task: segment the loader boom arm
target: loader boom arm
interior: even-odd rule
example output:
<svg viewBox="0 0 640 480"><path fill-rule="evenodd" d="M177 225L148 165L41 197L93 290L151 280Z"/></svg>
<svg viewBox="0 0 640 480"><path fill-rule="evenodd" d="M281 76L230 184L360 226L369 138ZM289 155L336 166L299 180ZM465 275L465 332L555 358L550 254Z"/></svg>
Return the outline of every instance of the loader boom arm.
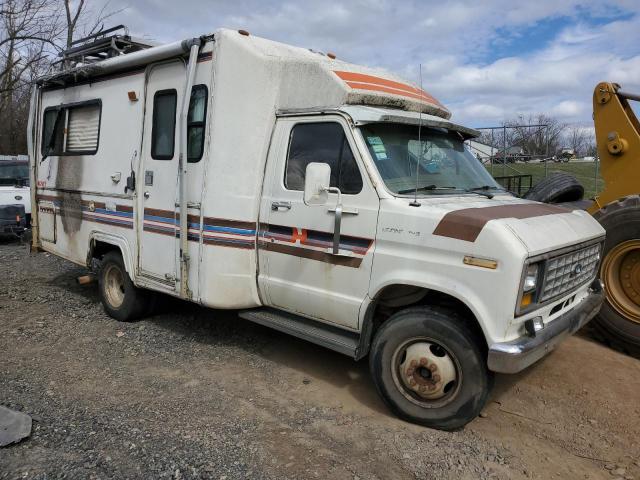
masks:
<svg viewBox="0 0 640 480"><path fill-rule="evenodd" d="M640 95L623 92L618 84L605 82L601 82L596 86L593 96L593 114L598 154L600 162L601 174L605 184L603 191L596 196L593 204L588 210L592 214L611 202L624 197L640 193L640 123L630 105L628 100L640 100Z"/></svg>

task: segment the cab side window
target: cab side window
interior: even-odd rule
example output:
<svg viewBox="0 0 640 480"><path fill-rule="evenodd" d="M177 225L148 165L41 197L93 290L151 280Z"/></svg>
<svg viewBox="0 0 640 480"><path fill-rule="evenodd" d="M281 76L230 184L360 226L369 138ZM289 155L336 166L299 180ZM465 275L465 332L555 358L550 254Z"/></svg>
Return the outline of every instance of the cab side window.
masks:
<svg viewBox="0 0 640 480"><path fill-rule="evenodd" d="M320 123L303 123L295 125L292 130L290 136L284 183L287 190L304 190L306 166L312 162L327 163L331 168L331 175L330 186L339 188L343 194L358 194L362 189L363 184L361 174L351 150L342 126L338 123L332 122L324 122Z"/></svg>
<svg viewBox="0 0 640 480"><path fill-rule="evenodd" d="M207 106L208 90L206 85L201 84L192 86L189 109L187 119L187 144L188 153L187 157L189 163L195 163L200 161L203 155L205 138L205 130Z"/></svg>

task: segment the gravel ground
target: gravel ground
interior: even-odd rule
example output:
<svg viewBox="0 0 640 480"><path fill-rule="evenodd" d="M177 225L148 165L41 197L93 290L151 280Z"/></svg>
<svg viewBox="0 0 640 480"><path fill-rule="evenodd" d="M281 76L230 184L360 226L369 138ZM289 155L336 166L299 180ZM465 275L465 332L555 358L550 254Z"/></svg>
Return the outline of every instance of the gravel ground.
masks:
<svg viewBox="0 0 640 480"><path fill-rule="evenodd" d="M32 415L35 423L30 439L0 450L0 478L205 478L228 479L244 478L421 479L533 478L640 479L640 362L579 336L567 340L553 354L521 375L497 377L495 390L484 413L461 432L447 433L407 424L391 416L375 393L366 364L242 320L232 312L208 310L177 301L167 301L160 314L136 323L120 323L103 314L95 284L80 286L74 280L85 270L46 253L28 254L26 245L0 238L0 404Z"/></svg>

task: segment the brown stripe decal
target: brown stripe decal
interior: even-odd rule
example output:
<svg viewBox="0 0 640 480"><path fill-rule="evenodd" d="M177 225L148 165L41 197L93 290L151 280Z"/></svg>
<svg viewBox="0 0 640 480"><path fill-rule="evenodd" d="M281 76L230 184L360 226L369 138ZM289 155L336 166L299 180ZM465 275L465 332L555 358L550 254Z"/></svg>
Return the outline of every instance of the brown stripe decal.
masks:
<svg viewBox="0 0 640 480"><path fill-rule="evenodd" d="M204 225L213 225L232 228L251 230L255 230L256 226L256 222L247 222L232 220L222 219L218 218L204 217Z"/></svg>
<svg viewBox="0 0 640 480"><path fill-rule="evenodd" d="M36 197L37 200L48 201L54 201L58 200L58 197L54 196L37 194Z"/></svg>
<svg viewBox="0 0 640 480"><path fill-rule="evenodd" d="M298 247L291 245L285 245L276 243L264 242L260 242L260 247L261 249L314 260L337 265L358 268L362 262L362 258L350 257L342 257L315 250Z"/></svg>
<svg viewBox="0 0 640 480"><path fill-rule="evenodd" d="M158 209L150 208L145 208L144 210L144 214L158 217L167 218L173 219L176 218L176 213L172 211Z"/></svg>
<svg viewBox="0 0 640 480"><path fill-rule="evenodd" d="M533 203L531 204L501 205L492 207L463 209L447 213L439 223L432 234L471 242L475 241L486 224L490 221L495 219L510 218L523 219L571 212L568 210L554 205Z"/></svg>

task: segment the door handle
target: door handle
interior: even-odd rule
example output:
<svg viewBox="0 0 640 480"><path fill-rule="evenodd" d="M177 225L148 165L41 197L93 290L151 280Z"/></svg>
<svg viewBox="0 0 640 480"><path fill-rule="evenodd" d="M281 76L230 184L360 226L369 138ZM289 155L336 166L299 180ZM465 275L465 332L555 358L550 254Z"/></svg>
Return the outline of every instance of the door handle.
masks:
<svg viewBox="0 0 640 480"><path fill-rule="evenodd" d="M277 211L281 209L288 210L292 209L291 208L291 202L287 201L273 201L271 204L271 210L273 211Z"/></svg>
<svg viewBox="0 0 640 480"><path fill-rule="evenodd" d="M150 197L150 193L147 191L145 191L143 195L145 199L148 199Z"/></svg>

